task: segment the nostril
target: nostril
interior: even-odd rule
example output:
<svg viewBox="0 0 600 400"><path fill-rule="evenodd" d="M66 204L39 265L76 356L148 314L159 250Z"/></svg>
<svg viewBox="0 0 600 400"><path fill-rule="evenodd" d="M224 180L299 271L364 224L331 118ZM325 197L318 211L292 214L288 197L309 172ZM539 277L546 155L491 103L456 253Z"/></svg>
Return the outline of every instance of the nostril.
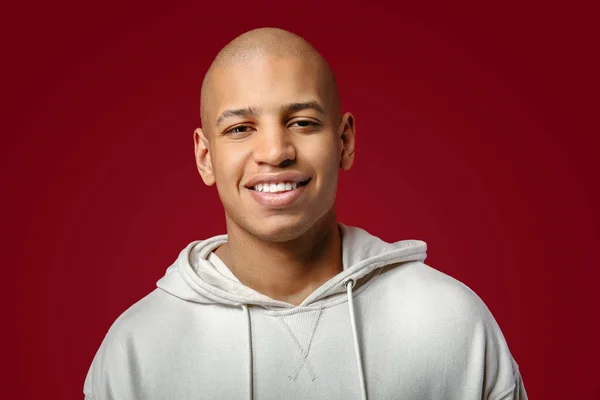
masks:
<svg viewBox="0 0 600 400"><path fill-rule="evenodd" d="M287 159L283 161L277 166L284 168L293 165L295 163L295 159Z"/></svg>

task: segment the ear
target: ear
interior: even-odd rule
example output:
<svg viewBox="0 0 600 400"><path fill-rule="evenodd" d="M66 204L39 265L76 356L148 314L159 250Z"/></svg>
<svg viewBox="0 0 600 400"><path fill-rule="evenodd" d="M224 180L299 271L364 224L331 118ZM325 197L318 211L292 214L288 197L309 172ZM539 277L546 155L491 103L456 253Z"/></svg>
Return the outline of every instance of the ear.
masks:
<svg viewBox="0 0 600 400"><path fill-rule="evenodd" d="M353 115L347 111L343 116L338 129L338 134L340 141L340 163L339 167L345 170L349 170L353 163L355 151L355 123Z"/></svg>
<svg viewBox="0 0 600 400"><path fill-rule="evenodd" d="M211 156L209 150L209 142L201 128L196 128L194 131L194 139L195 157L197 168L204 182L208 187L215 183L214 173L213 172Z"/></svg>

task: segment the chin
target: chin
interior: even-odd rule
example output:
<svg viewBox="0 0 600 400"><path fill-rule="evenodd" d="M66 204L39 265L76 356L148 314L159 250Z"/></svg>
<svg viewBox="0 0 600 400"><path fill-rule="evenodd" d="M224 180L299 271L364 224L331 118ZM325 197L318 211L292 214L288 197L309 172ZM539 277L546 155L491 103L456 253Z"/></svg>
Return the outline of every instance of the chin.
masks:
<svg viewBox="0 0 600 400"><path fill-rule="evenodd" d="M331 223L335 223L336 218L335 213L334 202L331 200L331 206L327 208L323 208L319 210L312 210L313 212L302 211L267 215L261 215L258 213L240 213L238 209L231 213L226 212L228 231L236 231L243 234L240 230L254 237L266 242L278 243L289 242L301 237L311 230L327 229L326 227Z"/></svg>
<svg viewBox="0 0 600 400"><path fill-rule="evenodd" d="M316 229L326 229L330 222L335 222L335 211L332 207L329 211L323 211L323 215L287 215L271 216L263 218L250 220L246 218L240 225L249 233L253 236L267 242L278 243L288 242L301 237L311 230Z"/></svg>
<svg viewBox="0 0 600 400"><path fill-rule="evenodd" d="M273 220L266 223L264 221L259 221L255 224L251 224L251 226L247 226L246 230L259 239L270 242L279 243L293 240L301 236L308 231L313 224L308 221L274 221L280 218L273 218Z"/></svg>

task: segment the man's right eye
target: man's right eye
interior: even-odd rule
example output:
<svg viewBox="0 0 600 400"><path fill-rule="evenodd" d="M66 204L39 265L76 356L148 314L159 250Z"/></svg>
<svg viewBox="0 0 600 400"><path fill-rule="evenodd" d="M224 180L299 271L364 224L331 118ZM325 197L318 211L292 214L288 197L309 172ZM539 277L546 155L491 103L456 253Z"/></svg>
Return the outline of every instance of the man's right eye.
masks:
<svg viewBox="0 0 600 400"><path fill-rule="evenodd" d="M248 132L249 127L244 125L240 125L242 126L237 126L232 128L225 132L227 134L231 134L229 133L235 134L239 134Z"/></svg>

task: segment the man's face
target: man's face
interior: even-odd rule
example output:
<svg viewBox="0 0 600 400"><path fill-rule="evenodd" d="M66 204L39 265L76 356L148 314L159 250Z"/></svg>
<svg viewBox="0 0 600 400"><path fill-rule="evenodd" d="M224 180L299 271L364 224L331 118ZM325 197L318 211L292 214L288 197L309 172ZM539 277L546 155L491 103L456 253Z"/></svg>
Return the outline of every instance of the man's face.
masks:
<svg viewBox="0 0 600 400"><path fill-rule="evenodd" d="M207 121L203 121L204 130L196 130L195 137L198 167L206 184L216 183L219 195L226 213L228 229L232 223L257 237L276 242L294 239L307 231L324 217L332 213L337 189L338 167L349 168L348 160L343 155L347 148L347 138L351 136L353 145L353 123L351 114L341 116L336 109L332 94L327 85L326 76L318 66L296 58L260 58L248 63L231 65L213 71L211 85L211 103Z"/></svg>

